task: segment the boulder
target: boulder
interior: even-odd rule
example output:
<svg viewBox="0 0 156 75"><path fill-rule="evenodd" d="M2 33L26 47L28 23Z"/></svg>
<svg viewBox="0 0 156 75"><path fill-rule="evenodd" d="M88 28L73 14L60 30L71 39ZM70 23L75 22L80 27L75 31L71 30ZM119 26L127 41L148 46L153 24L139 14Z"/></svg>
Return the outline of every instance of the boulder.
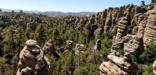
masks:
<svg viewBox="0 0 156 75"><path fill-rule="evenodd" d="M108 62L104 62L100 65L99 70L100 68L100 75L127 75L129 73L127 73L121 69L116 65L110 61L106 61Z"/></svg>
<svg viewBox="0 0 156 75"><path fill-rule="evenodd" d="M69 50L72 51L74 47L74 42L71 40L67 40L66 43L65 50Z"/></svg>
<svg viewBox="0 0 156 75"><path fill-rule="evenodd" d="M153 71L154 75L156 75L156 61L154 61L153 66Z"/></svg>
<svg viewBox="0 0 156 75"><path fill-rule="evenodd" d="M76 44L75 48L74 49L75 55L79 56L83 54L84 54L85 50L85 46L82 44Z"/></svg>
<svg viewBox="0 0 156 75"><path fill-rule="evenodd" d="M47 41L44 45L42 49L45 55L47 54L52 55L56 58L59 59L60 57L59 53L57 51L54 46L54 43L51 39Z"/></svg>
<svg viewBox="0 0 156 75"><path fill-rule="evenodd" d="M49 65L50 64L48 60L44 55L43 51L41 49L37 44L37 41L33 40L29 40L27 41L26 42L24 47L21 51L19 57L18 68L17 75L48 75Z"/></svg>
<svg viewBox="0 0 156 75"><path fill-rule="evenodd" d="M53 41L51 39L49 40L44 44L43 49L44 53L47 54L52 54L55 50Z"/></svg>

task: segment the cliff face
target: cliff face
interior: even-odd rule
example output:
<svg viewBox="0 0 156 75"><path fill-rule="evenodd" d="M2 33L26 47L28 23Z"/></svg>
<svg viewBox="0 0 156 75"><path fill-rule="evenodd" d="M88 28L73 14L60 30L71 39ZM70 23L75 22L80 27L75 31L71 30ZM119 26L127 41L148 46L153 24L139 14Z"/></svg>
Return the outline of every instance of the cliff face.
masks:
<svg viewBox="0 0 156 75"><path fill-rule="evenodd" d="M145 14L149 15L147 21L146 27L144 33L144 41L145 43L154 42L156 43L156 24L155 26L156 19L155 21L156 17L156 7L155 7L151 10L150 10Z"/></svg>

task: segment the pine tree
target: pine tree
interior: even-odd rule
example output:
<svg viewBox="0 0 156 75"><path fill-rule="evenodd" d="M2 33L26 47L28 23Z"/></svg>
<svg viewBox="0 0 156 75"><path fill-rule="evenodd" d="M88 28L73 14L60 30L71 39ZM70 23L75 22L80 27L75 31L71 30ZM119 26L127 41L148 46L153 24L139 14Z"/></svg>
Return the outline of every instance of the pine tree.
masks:
<svg viewBox="0 0 156 75"><path fill-rule="evenodd" d="M45 31L46 31L44 26L42 25L38 25L35 31L35 33L34 38L38 41L39 45L43 46L46 39L46 35Z"/></svg>
<svg viewBox="0 0 156 75"><path fill-rule="evenodd" d="M4 35L3 39L4 38L3 42L4 44L4 52L7 53L13 53L14 44L13 40L14 40L13 36L14 38L14 30L12 26L8 28L5 28L5 31L3 35Z"/></svg>

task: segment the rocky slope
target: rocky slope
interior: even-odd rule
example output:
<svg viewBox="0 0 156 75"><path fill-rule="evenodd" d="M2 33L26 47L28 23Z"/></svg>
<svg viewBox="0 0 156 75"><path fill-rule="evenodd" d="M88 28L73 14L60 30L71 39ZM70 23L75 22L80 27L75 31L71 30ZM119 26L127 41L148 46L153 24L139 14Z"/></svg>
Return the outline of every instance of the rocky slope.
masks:
<svg viewBox="0 0 156 75"><path fill-rule="evenodd" d="M156 44L155 41L155 11L156 13L155 9L156 5L154 3L154 8L150 9L146 9L147 12L139 13L135 13L135 15L136 15L140 14L138 20L136 22L136 26L134 26L129 34L128 29L129 25L128 22L131 22L130 17L131 16L126 16L131 14L128 13L127 15L120 20L118 25L116 37L115 35L114 39L115 37L113 44L115 45L113 46L112 47L112 52L106 57L110 60L108 61L104 61L99 68L101 72L101 75L140 75L138 74L137 73L137 66L133 63L131 58L133 58L139 56L141 52L142 53L144 46L148 46L147 45L152 42L155 44ZM121 52L119 50L122 50L122 55ZM152 68L154 69L154 67ZM154 72L156 71L152 71ZM135 19L135 16L134 17Z"/></svg>

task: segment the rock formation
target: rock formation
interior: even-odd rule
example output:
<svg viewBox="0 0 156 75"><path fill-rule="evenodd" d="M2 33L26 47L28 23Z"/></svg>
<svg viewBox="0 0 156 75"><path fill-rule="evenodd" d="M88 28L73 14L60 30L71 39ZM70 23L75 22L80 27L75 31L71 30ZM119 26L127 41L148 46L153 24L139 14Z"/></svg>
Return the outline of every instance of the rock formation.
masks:
<svg viewBox="0 0 156 75"><path fill-rule="evenodd" d="M101 40L99 39L97 40L95 45L91 51L89 58L88 56L88 61L93 63L97 63L102 60L100 59L103 57L100 57L99 52L101 48Z"/></svg>
<svg viewBox="0 0 156 75"><path fill-rule="evenodd" d="M138 26L138 30L137 35L143 38L144 36L144 32L147 22L147 20L145 16L144 15L140 15L142 16L139 16L140 20Z"/></svg>
<svg viewBox="0 0 156 75"><path fill-rule="evenodd" d="M153 71L154 75L156 75L156 61L154 61L153 66Z"/></svg>
<svg viewBox="0 0 156 75"><path fill-rule="evenodd" d="M48 75L49 66L49 62L46 57L45 57L43 52L39 46L38 46L36 41L34 40L28 40L27 42L26 40L25 46L21 51L19 57L18 68L17 75Z"/></svg>
<svg viewBox="0 0 156 75"><path fill-rule="evenodd" d="M74 49L75 55L79 56L83 54L84 54L85 50L84 51L85 47L83 44L76 44L75 48Z"/></svg>
<svg viewBox="0 0 156 75"><path fill-rule="evenodd" d="M59 59L60 57L60 56L54 46L54 43L51 39L49 40L45 43L43 47L43 51L45 55L47 54L52 55L56 58Z"/></svg>
<svg viewBox="0 0 156 75"><path fill-rule="evenodd" d="M151 10L150 10L145 14L149 15L147 21L146 27L144 33L144 43L147 44L150 42L152 42L156 43L156 23L155 25L156 19L155 21L156 17L156 4L155 7Z"/></svg>
<svg viewBox="0 0 156 75"><path fill-rule="evenodd" d="M55 50L53 41L51 39L49 40L44 44L43 49L44 53L46 54L50 54L54 52L54 50Z"/></svg>
<svg viewBox="0 0 156 75"><path fill-rule="evenodd" d="M142 38L139 37L135 35L128 35L124 37L119 41L119 42L113 45L112 49L112 53L111 53L107 56L108 60L109 61L104 61L99 68L101 72L100 71L101 75L136 75L137 70L137 66L133 63L132 62L132 57L136 57L139 53L141 53L143 42L142 43Z"/></svg>
<svg viewBox="0 0 156 75"><path fill-rule="evenodd" d="M65 50L69 50L72 51L74 47L74 42L71 40L67 40L66 43Z"/></svg>
<svg viewBox="0 0 156 75"><path fill-rule="evenodd" d="M83 62L83 57L85 52L85 48L84 44L76 44L75 49L74 47L75 56L76 54L75 59L75 65L76 67L74 68L79 69L79 67L81 63L82 60Z"/></svg>
<svg viewBox="0 0 156 75"><path fill-rule="evenodd" d="M94 31L94 35L95 39L97 39L101 36L103 29L101 28L99 28Z"/></svg>
<svg viewBox="0 0 156 75"><path fill-rule="evenodd" d="M113 43L115 43L120 42L118 41L122 39L121 38L127 34L128 26L128 16L124 17L122 17L119 22L117 26L118 30L117 28L117 33L115 37L114 39L113 37Z"/></svg>
<svg viewBox="0 0 156 75"><path fill-rule="evenodd" d="M154 8L151 10L150 10L146 7L145 6L144 2L142 2L142 6L144 7L135 7L135 9L134 10L134 6L128 5L130 6L125 6L119 9L122 10L126 10L124 13L125 14L127 14L127 16L123 17L120 18L119 21L116 26L117 26L117 31L115 36L113 36L113 40L112 51L107 57L107 61L105 61L101 64L99 68L100 70L100 74L103 75L137 75L137 69L138 71L137 65L135 65L132 61L132 60L135 56L136 60L143 51L145 46L151 42L152 42L156 43L156 28L155 24L156 20L156 4L155 6L156 1L155 0L151 1L153 2ZM155 67L156 67L154 62L153 65L153 70L154 74L156 74ZM131 27L129 22L133 22L131 24ZM134 18L132 21L131 18ZM123 14L123 12L121 13ZM147 11L149 12L146 12ZM136 13L133 13L134 12Z"/></svg>
<svg viewBox="0 0 156 75"><path fill-rule="evenodd" d="M93 47L93 51L99 51L101 48L101 40L99 38L96 42L95 46Z"/></svg>
<svg viewBox="0 0 156 75"><path fill-rule="evenodd" d="M153 8L156 2L156 0L152 0L152 4L146 5L143 0L141 6L136 6L132 4L114 8L109 8L95 14L91 16L81 16L83 17L74 16L58 17L54 18L41 15L29 14L24 13L24 14L13 12L6 13L6 15L2 14L0 16L0 21L2 21L0 25L1 26L0 31L0 56L4 57L6 61L7 65L12 65L14 56L17 52L16 50L22 46L21 42L27 38L41 38L40 43L41 44L49 38L53 38L55 40L48 40L42 49L38 46L36 41L32 40L28 40L25 47L23 49L20 54L19 61L19 65L17 74L20 75L35 75L35 74L39 75L48 73L48 62L44 55L48 55L52 60L56 58L56 62L52 63L53 68L59 68L55 71L59 71L65 68L62 64L67 61L68 67L76 68L77 65L79 70L83 70L83 68L88 68L88 63L95 65L99 64L103 60L105 60L100 67L101 74L108 75L136 75L137 67L132 61L132 58L137 58L144 49L147 44L152 41L156 43L156 7ZM71 40L66 40L70 38L77 42L83 42L86 44L76 44ZM113 45L108 44L106 41L112 41L113 36ZM43 31L43 28L38 30L39 25L45 26ZM95 42L93 41L97 40L94 46L90 48L90 46ZM107 54L110 50L110 46L112 52L106 57ZM141 59L136 61L140 66ZM85 46L88 47L89 51L85 51ZM105 42L101 45L100 39ZM101 46L107 47L101 50ZM13 55L5 55L10 52ZM65 69L66 71L71 70L72 69ZM1 34L6 32L7 30L7 34ZM75 35L75 37L71 37L69 36ZM68 34L73 31L73 34ZM69 59L67 58L69 53ZM155 73L155 67L153 72ZM70 60L68 64L71 56L71 63ZM15 38L12 36L16 36ZM28 33L33 32L35 33ZM72 65L69 64L72 63ZM7 51L9 52L4 52ZM76 61L76 66L75 64Z"/></svg>
<svg viewBox="0 0 156 75"><path fill-rule="evenodd" d="M108 14L105 22L104 29L104 33L107 33L108 32L110 27L112 24L112 17L111 13L109 14Z"/></svg>

